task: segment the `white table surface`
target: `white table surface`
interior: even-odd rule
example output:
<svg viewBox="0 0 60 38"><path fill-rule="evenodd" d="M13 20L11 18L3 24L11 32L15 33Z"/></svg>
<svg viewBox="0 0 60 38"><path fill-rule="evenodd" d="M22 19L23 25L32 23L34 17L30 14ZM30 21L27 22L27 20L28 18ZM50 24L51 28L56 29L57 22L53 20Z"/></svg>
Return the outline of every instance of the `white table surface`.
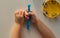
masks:
<svg viewBox="0 0 60 38"><path fill-rule="evenodd" d="M0 0L0 38L9 38L9 33L13 23L13 15L15 10L23 8L26 8L28 3L27 0ZM41 6L42 8L42 4L44 0L30 0L30 2L32 6L31 7L36 13L37 17L41 19L52 31L56 36L58 38L60 38L60 17L58 17L58 18L54 20L50 20L44 17L42 13ZM22 32L23 38L39 38L40 36L38 32L37 33L36 29L31 27L29 32L27 31L25 27L24 26ZM60 0L58 0L59 1L60 3Z"/></svg>

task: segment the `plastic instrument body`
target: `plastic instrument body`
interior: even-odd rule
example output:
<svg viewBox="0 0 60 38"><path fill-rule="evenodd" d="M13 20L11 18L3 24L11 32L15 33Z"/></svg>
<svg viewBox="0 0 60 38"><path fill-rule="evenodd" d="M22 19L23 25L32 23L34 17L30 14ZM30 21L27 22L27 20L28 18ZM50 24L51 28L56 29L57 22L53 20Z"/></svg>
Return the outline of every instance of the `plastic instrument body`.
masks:
<svg viewBox="0 0 60 38"><path fill-rule="evenodd" d="M60 14L60 4L55 0L52 0L44 2L42 7L43 13L46 17L51 18L55 18L59 16Z"/></svg>
<svg viewBox="0 0 60 38"><path fill-rule="evenodd" d="M27 30L29 30L30 24L30 18L29 18L26 23ZM28 4L28 14L30 11L31 4Z"/></svg>

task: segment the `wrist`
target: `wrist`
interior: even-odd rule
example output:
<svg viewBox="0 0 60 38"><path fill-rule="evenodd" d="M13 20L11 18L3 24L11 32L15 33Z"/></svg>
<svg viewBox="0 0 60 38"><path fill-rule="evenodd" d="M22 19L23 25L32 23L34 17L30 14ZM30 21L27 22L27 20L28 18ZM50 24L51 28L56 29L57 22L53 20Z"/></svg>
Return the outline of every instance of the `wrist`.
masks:
<svg viewBox="0 0 60 38"><path fill-rule="evenodd" d="M37 27L39 20L39 19L37 19L35 24Z"/></svg>
<svg viewBox="0 0 60 38"><path fill-rule="evenodd" d="M36 19L34 23L31 23L36 27L37 27L39 20L40 19Z"/></svg>
<svg viewBox="0 0 60 38"><path fill-rule="evenodd" d="M15 20L14 24L16 24L22 26L23 24L24 23L16 22Z"/></svg>
<svg viewBox="0 0 60 38"><path fill-rule="evenodd" d="M15 22L14 21L14 26L12 26L16 29L14 30L21 30L22 29L22 25Z"/></svg>
<svg viewBox="0 0 60 38"><path fill-rule="evenodd" d="M20 25L23 25L24 24L23 21L17 20L15 20L15 24L16 23Z"/></svg>
<svg viewBox="0 0 60 38"><path fill-rule="evenodd" d="M36 27L38 27L41 22L40 19L37 19L36 23L35 24Z"/></svg>

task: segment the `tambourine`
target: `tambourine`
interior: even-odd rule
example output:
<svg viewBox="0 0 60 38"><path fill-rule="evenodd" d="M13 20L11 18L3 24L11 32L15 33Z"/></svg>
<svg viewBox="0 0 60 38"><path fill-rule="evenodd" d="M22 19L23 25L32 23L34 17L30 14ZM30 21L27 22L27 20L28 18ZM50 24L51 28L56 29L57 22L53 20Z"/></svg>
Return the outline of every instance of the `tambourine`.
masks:
<svg viewBox="0 0 60 38"><path fill-rule="evenodd" d="M55 18L60 15L60 4L55 0L48 0L50 1L45 1L42 6L43 15L49 18Z"/></svg>

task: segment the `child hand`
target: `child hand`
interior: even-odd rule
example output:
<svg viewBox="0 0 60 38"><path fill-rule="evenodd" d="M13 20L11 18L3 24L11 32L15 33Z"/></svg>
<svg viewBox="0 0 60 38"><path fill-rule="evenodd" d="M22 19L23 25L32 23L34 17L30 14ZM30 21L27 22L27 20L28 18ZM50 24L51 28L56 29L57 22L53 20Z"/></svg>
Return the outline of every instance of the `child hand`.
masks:
<svg viewBox="0 0 60 38"><path fill-rule="evenodd" d="M20 9L20 10L15 11L15 22L23 25L24 23L24 10Z"/></svg>

